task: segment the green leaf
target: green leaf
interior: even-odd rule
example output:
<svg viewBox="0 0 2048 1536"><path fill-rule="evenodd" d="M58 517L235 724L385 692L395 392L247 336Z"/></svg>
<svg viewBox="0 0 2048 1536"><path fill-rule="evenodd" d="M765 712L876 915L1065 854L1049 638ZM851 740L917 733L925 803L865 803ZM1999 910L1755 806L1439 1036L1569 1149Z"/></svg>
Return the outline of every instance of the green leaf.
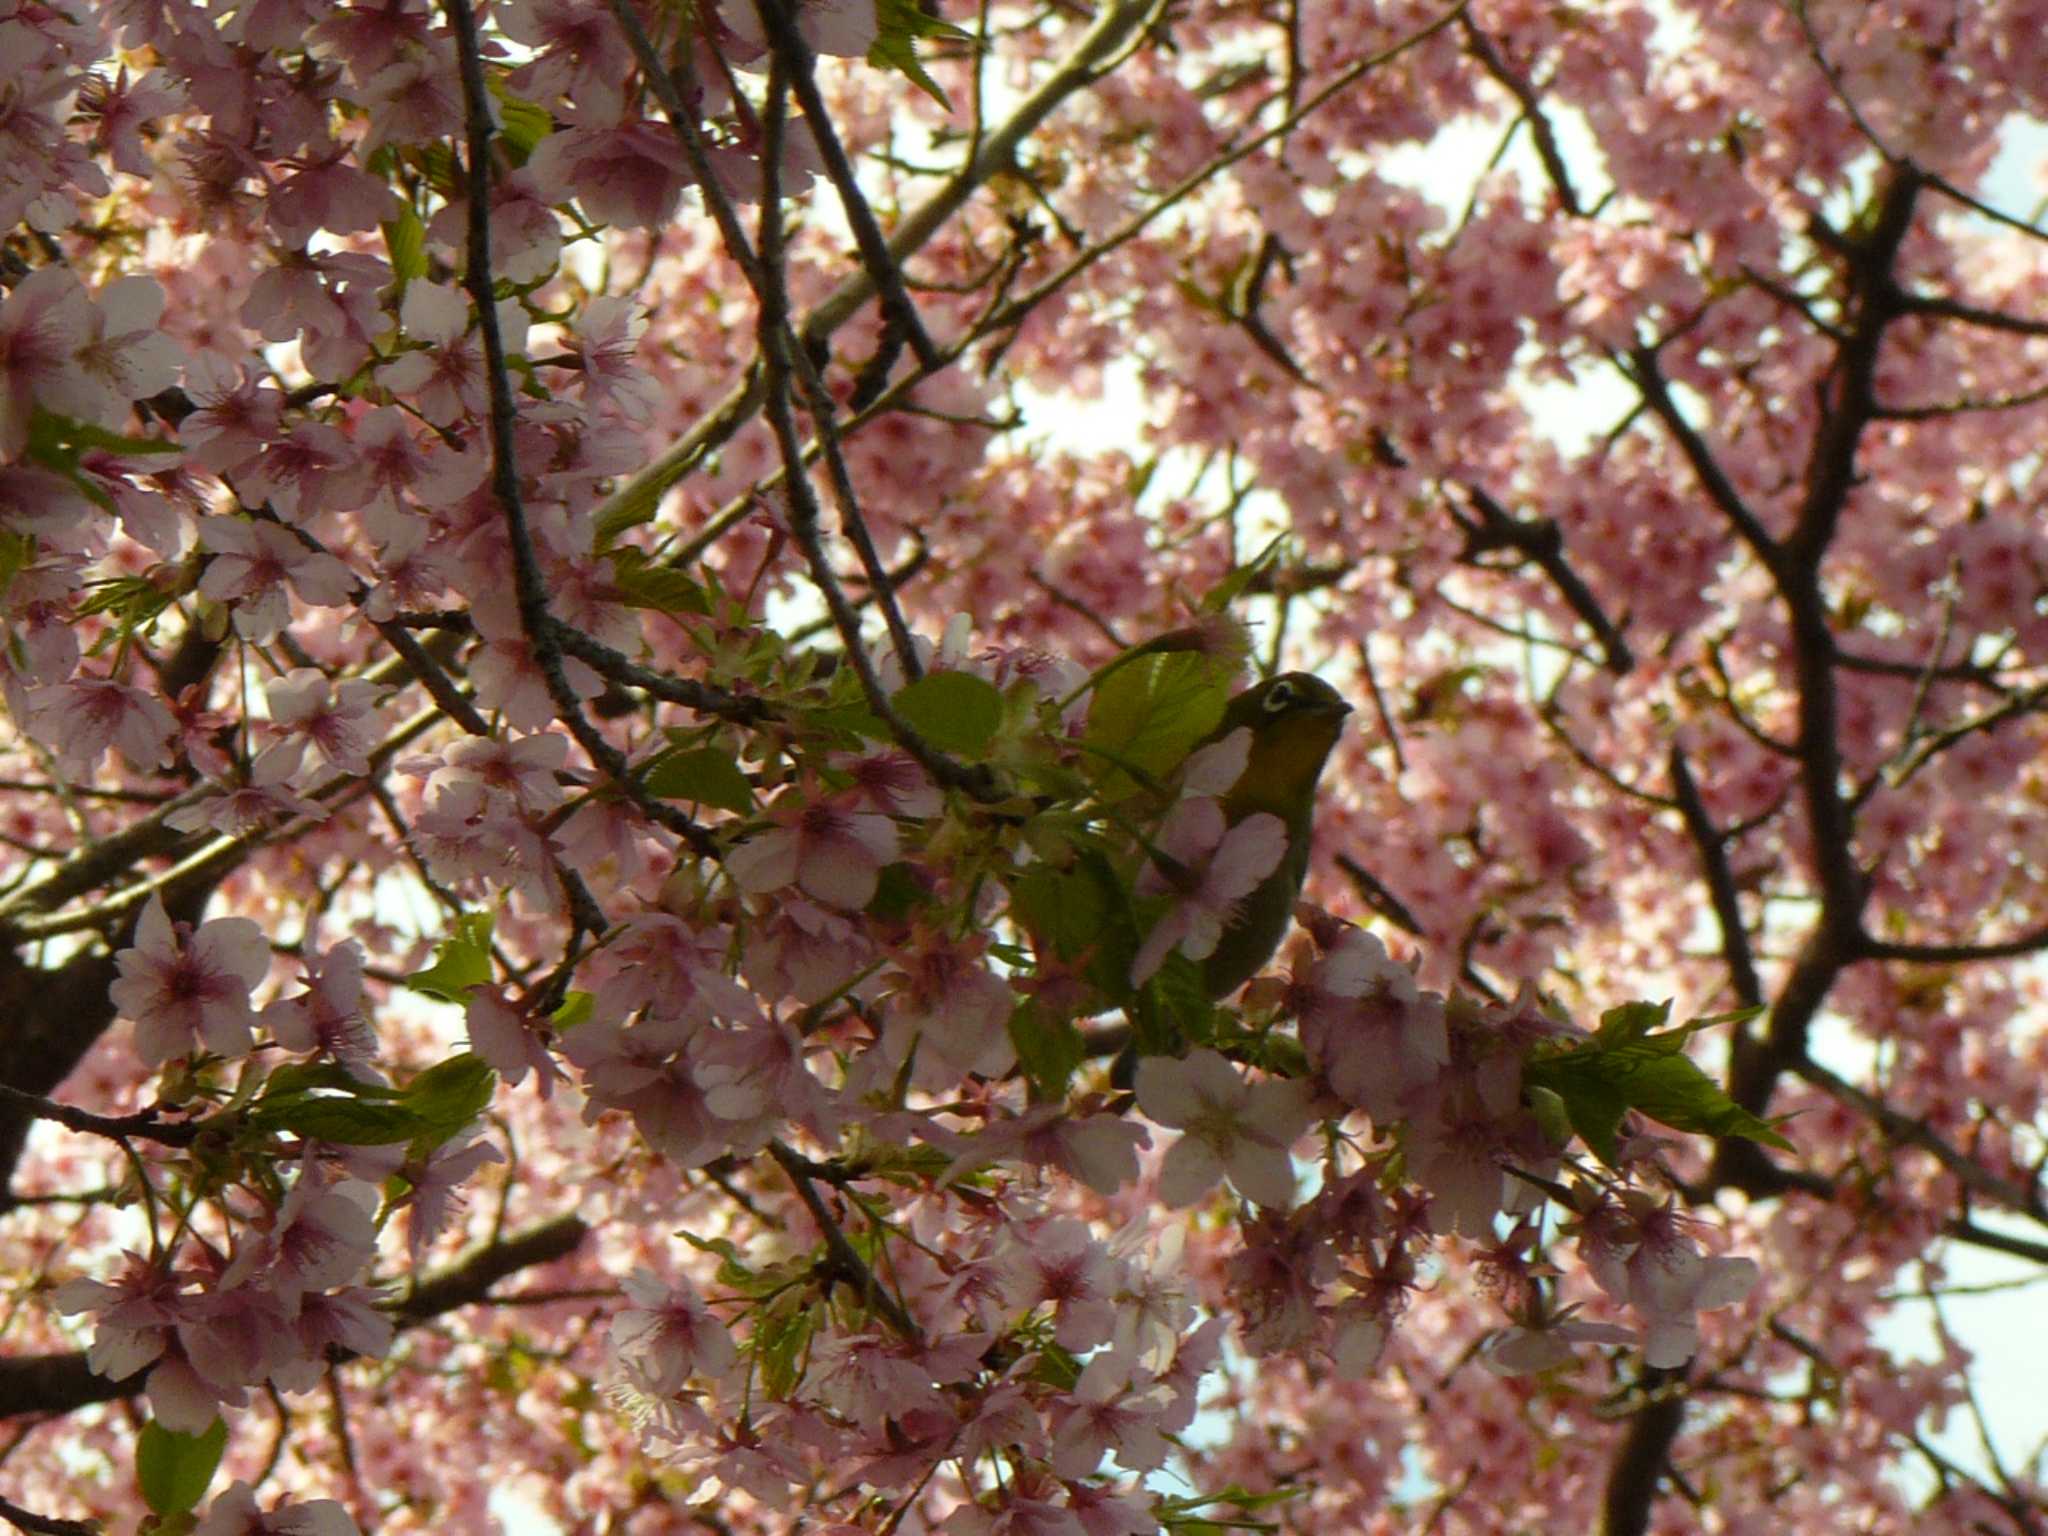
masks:
<svg viewBox="0 0 2048 1536"><path fill-rule="evenodd" d="M444 1141L470 1124L488 1106L496 1087L496 1073L486 1061L472 1053L461 1053L418 1074L407 1087L401 1104L436 1132L441 1132Z"/></svg>
<svg viewBox="0 0 2048 1536"><path fill-rule="evenodd" d="M406 985L413 990L443 1001L464 1005L470 987L491 983L495 973L489 948L495 920L490 913L459 914L455 920L453 933L436 945L434 963L407 978Z"/></svg>
<svg viewBox="0 0 2048 1536"><path fill-rule="evenodd" d="M264 1083L264 1098L278 1100L293 1096L305 1096L315 1089L345 1093L359 1098L396 1100L402 1096L403 1090L386 1084L358 1079L336 1062L287 1063L273 1071Z"/></svg>
<svg viewBox="0 0 2048 1536"><path fill-rule="evenodd" d="M1545 1137L1554 1147L1561 1148L1568 1144L1574 1131L1568 1106L1559 1094L1547 1088L1525 1082L1525 1090L1532 1113Z"/></svg>
<svg viewBox="0 0 2048 1536"><path fill-rule="evenodd" d="M1617 1154L1617 1131L1630 1106L1627 1096L1602 1069L1596 1053L1531 1061L1524 1069L1525 1087L1550 1095L1561 1107L1572 1129L1603 1162L1612 1165Z"/></svg>
<svg viewBox="0 0 2048 1536"><path fill-rule="evenodd" d="M898 691L891 700L899 713L921 736L945 752L976 758L984 753L1002 722L1004 701L999 690L982 678L960 671L933 672Z"/></svg>
<svg viewBox="0 0 2048 1536"><path fill-rule="evenodd" d="M37 544L32 535L0 530L0 597L4 597L16 576L34 561L37 553Z"/></svg>
<svg viewBox="0 0 2048 1536"><path fill-rule="evenodd" d="M1275 537L1249 561L1237 567L1203 597L1199 606L1203 612L1213 614L1226 612L1251 584L1276 563L1288 537L1283 534Z"/></svg>
<svg viewBox="0 0 2048 1536"><path fill-rule="evenodd" d="M1650 1119L1679 1130L1721 1137L1737 1136L1790 1152L1796 1148L1769 1123L1737 1105L1710 1076L1688 1057L1674 1054L1643 1063L1629 1083L1633 1106Z"/></svg>
<svg viewBox="0 0 2048 1536"><path fill-rule="evenodd" d="M1638 1002L1620 1005L1603 1014L1595 1038L1602 1049L1616 1049L1645 1039L1669 1019L1670 1002L1659 1003Z"/></svg>
<svg viewBox="0 0 2048 1536"><path fill-rule="evenodd" d="M1078 960L1100 941L1110 910L1096 874L1078 866L1063 872L1041 863L1028 868L1011 883L1010 892L1014 916L1037 943L1062 962Z"/></svg>
<svg viewBox="0 0 2048 1536"><path fill-rule="evenodd" d="M760 1367L763 1386L771 1398L786 1398L802 1380L802 1361L816 1324L813 1308L791 1301L757 1314L749 1345Z"/></svg>
<svg viewBox="0 0 2048 1536"><path fill-rule="evenodd" d="M300 1138L353 1146L388 1145L410 1141L434 1129L402 1104L374 1102L342 1095L293 1095L274 1100L267 1097L250 1116L261 1129L286 1131Z"/></svg>
<svg viewBox="0 0 2048 1536"><path fill-rule="evenodd" d="M651 521L656 514L661 499L671 487L695 466L695 459L681 458L675 463L660 469L633 484L614 500L596 522L594 548L599 552L605 552L619 536L631 528Z"/></svg>
<svg viewBox="0 0 2048 1536"><path fill-rule="evenodd" d="M678 568L653 562L642 549L623 547L610 551L614 585L628 605L671 614L710 615L713 610L710 598L703 584Z"/></svg>
<svg viewBox="0 0 2048 1536"><path fill-rule="evenodd" d="M805 726L811 730L839 735L859 741L887 742L890 738L887 728L863 703L853 702L827 705L801 710L800 717Z"/></svg>
<svg viewBox="0 0 2048 1536"><path fill-rule="evenodd" d="M662 753L646 771L642 783L647 792L657 798L703 804L745 815L756 805L752 787L731 754L711 747Z"/></svg>
<svg viewBox="0 0 2048 1536"><path fill-rule="evenodd" d="M973 34L928 15L912 0L877 0L876 15L878 34L867 55L867 63L878 68L893 69L905 75L948 111L952 109L950 100L917 59L915 44L918 38L936 36L973 42Z"/></svg>
<svg viewBox="0 0 2048 1536"><path fill-rule="evenodd" d="M175 601L176 593L164 589L142 576L108 578L92 584L92 592L74 607L74 617L83 617L101 613L112 613L129 629L147 626Z"/></svg>
<svg viewBox="0 0 2048 1536"><path fill-rule="evenodd" d="M871 919L891 924L905 921L913 911L930 904L932 892L909 863L898 861L885 866L878 872L876 892L863 911Z"/></svg>
<svg viewBox="0 0 2048 1536"><path fill-rule="evenodd" d="M523 165L540 143L554 129L551 114L537 103L518 96L505 87L501 79L495 79L490 83L497 102L500 127L499 142L508 147L515 164Z"/></svg>
<svg viewBox="0 0 2048 1536"><path fill-rule="evenodd" d="M1048 1015L1033 1002L1026 1002L1013 1012L1008 1028L1018 1059L1032 1086L1050 1103L1064 1099L1073 1075L1088 1057L1086 1041L1070 1017Z"/></svg>
<svg viewBox="0 0 2048 1536"><path fill-rule="evenodd" d="M62 461L55 468L75 464L80 451L94 450L119 455L179 455L183 451L179 444L164 439L129 437L104 427L37 407L34 412L27 449L28 455L49 462L44 455L53 455Z"/></svg>
<svg viewBox="0 0 2048 1536"><path fill-rule="evenodd" d="M1215 1009L1208 996L1201 965L1176 949L1166 956L1158 972L1147 982L1147 989L1157 1000L1166 1019L1172 1024L1178 1039L1196 1044L1208 1044L1213 1037Z"/></svg>
<svg viewBox="0 0 2048 1536"><path fill-rule="evenodd" d="M728 1239L702 1237L686 1229L678 1229L675 1235L700 1251L717 1257L720 1261L715 1277L719 1284L738 1290L748 1290L756 1279L754 1271L747 1265L740 1249Z"/></svg>
<svg viewBox="0 0 2048 1536"><path fill-rule="evenodd" d="M1091 703L1085 740L1089 746L1117 762L1159 779L1178 767L1190 750L1220 722L1235 674L1228 664L1193 651L1146 655L1109 673L1097 686ZM1112 799L1137 787L1137 782L1119 771L1104 785L1103 794Z"/></svg>
<svg viewBox="0 0 2048 1536"><path fill-rule="evenodd" d="M382 226L391 266L402 290L404 284L416 278L424 278L429 270L426 255L424 226L414 208L409 203L402 206L398 215Z"/></svg>
<svg viewBox="0 0 2048 1536"><path fill-rule="evenodd" d="M1768 1122L1737 1105L1715 1081L1684 1052L1684 1044L1704 1020L1658 1031L1669 1015L1669 1004L1633 1003L1607 1011L1593 1040L1582 1046L1528 1062L1524 1070L1525 1084L1557 1096L1573 1129L1604 1162L1614 1162L1620 1124L1630 1109L1672 1129L1718 1137L1737 1136L1789 1151L1793 1146Z"/></svg>
<svg viewBox="0 0 2048 1536"><path fill-rule="evenodd" d="M1086 876L1100 904L1101 918L1085 973L1110 1002L1121 1003L1133 996L1129 977L1140 945L1140 933L1127 888L1109 859L1099 849L1083 849L1077 860L1077 868Z"/></svg>
<svg viewBox="0 0 2048 1536"><path fill-rule="evenodd" d="M154 1419L145 1425L137 1439L135 1460L138 1488L151 1511L163 1518L193 1510L204 1496L221 1461L227 1441L227 1426L218 1416L206 1430L192 1436L167 1429Z"/></svg>
<svg viewBox="0 0 2048 1536"><path fill-rule="evenodd" d="M557 1032L567 1031L586 1021L594 1015L594 994L585 990L572 989L564 996L563 1000L550 1017L550 1021Z"/></svg>

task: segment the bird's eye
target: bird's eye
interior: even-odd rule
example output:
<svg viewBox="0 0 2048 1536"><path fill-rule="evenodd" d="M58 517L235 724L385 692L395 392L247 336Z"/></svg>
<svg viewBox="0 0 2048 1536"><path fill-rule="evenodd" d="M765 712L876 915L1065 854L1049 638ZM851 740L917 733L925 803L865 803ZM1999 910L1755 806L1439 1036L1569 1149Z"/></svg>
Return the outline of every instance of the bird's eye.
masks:
<svg viewBox="0 0 2048 1536"><path fill-rule="evenodd" d="M1297 691L1294 685L1286 679L1277 679L1268 686L1261 706L1267 714L1276 714L1287 710L1297 702Z"/></svg>

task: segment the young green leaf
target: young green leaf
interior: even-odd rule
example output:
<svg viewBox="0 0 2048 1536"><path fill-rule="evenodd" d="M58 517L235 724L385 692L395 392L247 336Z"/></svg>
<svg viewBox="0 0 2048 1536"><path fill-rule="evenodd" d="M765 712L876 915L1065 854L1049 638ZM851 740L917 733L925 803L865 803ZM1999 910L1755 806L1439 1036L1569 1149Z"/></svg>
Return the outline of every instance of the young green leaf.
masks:
<svg viewBox="0 0 2048 1536"><path fill-rule="evenodd" d="M144 1426L136 1442L135 1463L138 1486L146 1504L158 1517L170 1517L194 1509L205 1495L223 1455L227 1439L227 1426L217 1416L207 1429L197 1434L185 1434L170 1430L154 1419Z"/></svg>
<svg viewBox="0 0 2048 1536"><path fill-rule="evenodd" d="M436 945L434 963L408 977L406 985L413 990L449 1003L466 1003L469 987L489 984L495 976L490 947L495 918L489 913L458 914L451 934Z"/></svg>
<svg viewBox="0 0 2048 1536"><path fill-rule="evenodd" d="M943 751L974 758L984 753L1003 720L1003 695L990 683L970 673L955 671L934 672L896 692L891 702L917 733Z"/></svg>

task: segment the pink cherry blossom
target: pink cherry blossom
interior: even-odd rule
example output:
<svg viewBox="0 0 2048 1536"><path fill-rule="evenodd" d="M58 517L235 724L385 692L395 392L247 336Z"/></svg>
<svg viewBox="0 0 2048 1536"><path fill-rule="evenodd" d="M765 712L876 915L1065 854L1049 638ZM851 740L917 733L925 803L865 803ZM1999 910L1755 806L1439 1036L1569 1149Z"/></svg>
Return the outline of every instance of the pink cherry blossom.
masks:
<svg viewBox="0 0 2048 1536"><path fill-rule="evenodd" d="M611 1326L610 1348L621 1369L640 1389L662 1397L680 1391L691 1376L721 1377L737 1363L738 1353L728 1329L706 1308L701 1297L686 1283L666 1283L643 1267L626 1276L621 1285L633 1306L617 1315Z"/></svg>
<svg viewBox="0 0 2048 1536"><path fill-rule="evenodd" d="M274 523L213 516L200 523L200 543L215 555L201 580L200 589L209 598L232 605L237 632L258 642L272 637L291 622L290 593L315 606L340 606L356 584L354 575L338 558L305 545L290 529Z"/></svg>
<svg viewBox="0 0 2048 1536"><path fill-rule="evenodd" d="M134 1023L137 1052L151 1065L159 1065L200 1045L223 1056L238 1056L250 1050L255 1019L248 995L268 971L269 950L261 929L253 920L240 917L215 918L196 926L171 922L161 896L153 896L142 912L135 933L135 944L116 953L119 976L110 990L115 1006Z"/></svg>
<svg viewBox="0 0 2048 1536"><path fill-rule="evenodd" d="M1287 827L1277 816L1257 811L1229 825L1217 795L1228 789L1243 772L1250 748L1250 731L1243 729L1190 755L1183 769L1183 796L1168 814L1155 839L1156 854L1138 882L1141 895L1174 890L1176 904L1153 925L1132 964L1132 984L1143 985L1176 949L1194 961L1212 955L1240 902L1278 867L1287 850Z"/></svg>
<svg viewBox="0 0 2048 1536"><path fill-rule="evenodd" d="M266 1510L259 1505L253 1487L239 1479L213 1501L194 1529L194 1536L359 1536L359 1529L342 1504L332 1499L317 1499L300 1502L279 1501Z"/></svg>
<svg viewBox="0 0 2048 1536"><path fill-rule="evenodd" d="M507 1084L518 1085L532 1070L539 1093L545 1098L561 1074L535 1022L527 1012L516 1007L496 988L473 987L464 1011L471 1049L492 1065Z"/></svg>
<svg viewBox="0 0 2048 1536"><path fill-rule="evenodd" d="M318 669L300 668L265 684L272 727L282 741L314 748L322 762L340 772L358 774L369 772L368 750L375 744L376 730L371 714L384 692L373 683L352 679L333 684Z"/></svg>
<svg viewBox="0 0 2048 1536"><path fill-rule="evenodd" d="M425 345L404 352L378 370L378 379L388 390L411 396L421 413L431 422L447 425L484 409L483 357L481 340L469 332L471 310L467 298L456 287L420 280L408 284L399 319L406 339ZM524 349L527 319L523 310L510 302L498 305L498 324L506 351L515 353Z"/></svg>
<svg viewBox="0 0 2048 1536"><path fill-rule="evenodd" d="M296 743L278 743L262 752L249 767L246 776L237 776L216 790L166 814L165 825L190 833L206 829L229 836L242 836L299 816L319 821L328 814L324 805L293 792L289 786L299 770L300 752Z"/></svg>
<svg viewBox="0 0 2048 1536"><path fill-rule="evenodd" d="M0 304L0 455L15 456L26 443L31 415L36 407L71 412L91 402L90 385L78 361L78 352L90 338L94 315L90 299L76 277L62 267L43 267L25 277Z"/></svg>
<svg viewBox="0 0 2048 1536"><path fill-rule="evenodd" d="M169 742L176 724L173 716L158 699L140 689L113 680L87 677L38 691L32 698L31 713L37 730L54 752L59 773L78 780L89 775L110 746L135 768L152 769L169 761Z"/></svg>
<svg viewBox="0 0 2048 1536"><path fill-rule="evenodd" d="M894 860L898 848L895 828L888 818L830 801L805 803L799 796L784 796L770 810L771 825L739 845L726 858L726 869L744 892L761 893L796 885L820 902L846 910L859 910L873 898L882 866Z"/></svg>
<svg viewBox="0 0 2048 1536"><path fill-rule="evenodd" d="M1018 1238L998 1260L1005 1304L1014 1309L1029 1310L1048 1304L1055 1315L1054 1338L1061 1347L1080 1355L1109 1339L1117 1317L1116 1299L1120 1276L1105 1246L1080 1221L1062 1220L1047 1223Z"/></svg>
<svg viewBox="0 0 2048 1536"><path fill-rule="evenodd" d="M1160 1195L1172 1208L1192 1204L1226 1176L1240 1194L1263 1205L1283 1210L1292 1203L1295 1180L1288 1149L1308 1126L1307 1104L1298 1084L1281 1078L1248 1082L1221 1054L1203 1048L1182 1059L1153 1056L1139 1062L1136 1085L1139 1108L1155 1123L1185 1131L1167 1152L1160 1174Z"/></svg>
<svg viewBox="0 0 2048 1536"><path fill-rule="evenodd" d="M307 953L303 965L304 992L275 1000L261 1012L260 1022L285 1049L297 1052L315 1052L335 1060L359 1077L371 1076L377 1057L377 1041L365 1011L363 981L364 951L358 942L348 939L324 951Z"/></svg>

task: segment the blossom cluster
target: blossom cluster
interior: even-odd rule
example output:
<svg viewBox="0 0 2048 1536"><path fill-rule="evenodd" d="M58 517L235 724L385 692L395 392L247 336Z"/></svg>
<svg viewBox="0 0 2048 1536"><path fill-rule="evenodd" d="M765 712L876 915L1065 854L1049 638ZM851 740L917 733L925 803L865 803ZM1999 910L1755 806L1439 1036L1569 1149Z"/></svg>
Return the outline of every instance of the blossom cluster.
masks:
<svg viewBox="0 0 2048 1536"><path fill-rule="evenodd" d="M2040 6L1534 7L1103 5L1084 21L1004 6L131 0L0 14L0 646L2 872L0 1106L11 1355L75 1353L100 1396L146 1400L151 1429L90 1405L0 1467L8 1500L244 1531L482 1528L495 1486L575 1529L788 1528L1134 1536L1208 1517L1384 1529L1425 1481L1438 1525L1500 1530L1581 1519L1601 1448L1718 1394L1657 1466L1731 1528L1903 1524L1896 1460L1961 1392L1960 1361L1902 1370L1875 1330L1905 1271L1989 1205L2039 1212L2039 982L1999 966L2043 931L2039 252L1930 209L1980 204L2004 121L2044 109ZM1251 740L1217 727L1253 639L1230 614L1256 614L1262 662L1319 666L1361 705L1322 782L1310 903L1265 973L1213 1000L1203 974L1260 893L1310 859L1280 816L1231 812ZM1035 390L1098 395L1136 376L1145 398L1112 450L1045 450ZM1454 208L1400 167L1448 128L1508 134ZM147 1461L205 1446L220 1421L226 1490L171 1511ZM1600 379L1628 397L1579 441L1530 402ZM1811 1027L1825 1003L1878 1062L1866 1089L1824 1062ZM1941 1519L1993 1519L1944 1465ZM1660 996L1715 1014L1667 1029Z"/></svg>

